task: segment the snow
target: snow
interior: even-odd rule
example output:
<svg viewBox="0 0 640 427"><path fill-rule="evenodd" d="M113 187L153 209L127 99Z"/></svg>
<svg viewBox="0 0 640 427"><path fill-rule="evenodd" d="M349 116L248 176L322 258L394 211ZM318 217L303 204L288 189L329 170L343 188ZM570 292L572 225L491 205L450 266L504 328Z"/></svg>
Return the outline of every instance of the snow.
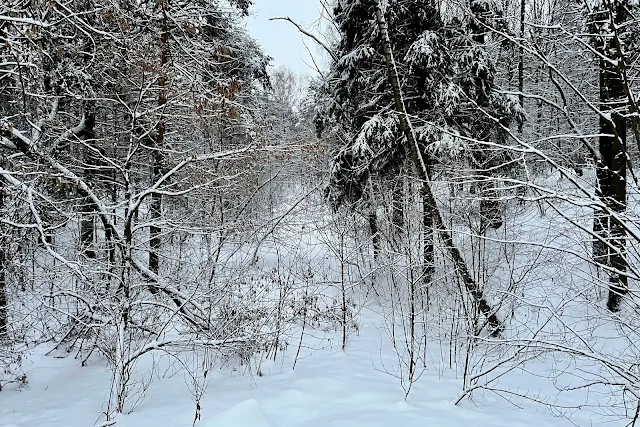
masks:
<svg viewBox="0 0 640 427"><path fill-rule="evenodd" d="M213 427L234 426L245 425L255 427L276 427L267 418L259 403L254 399L250 399L241 402L215 416L203 424L207 427Z"/></svg>
<svg viewBox="0 0 640 427"><path fill-rule="evenodd" d="M579 386L588 377L602 372L592 356L580 359L565 355L542 355L526 363L503 364L488 375L478 375L494 368L495 360L507 360L510 354L493 355L494 347L480 343L473 349L469 374L479 376L474 392L455 404L469 387L464 357L450 357L451 350L462 353L466 344L463 336L453 343L437 333L437 318L428 317L426 356L419 362L418 377L408 395L399 377L407 369L391 341L389 329L392 316L386 307L358 296L357 329L348 338L345 352L341 350L342 334L319 328L307 328L298 356L299 327L290 328L288 348L275 359L256 358L250 370L215 365L206 377L206 391L199 400L200 418L194 426L217 427L412 427L437 426L465 427L469 425L495 427L598 425L622 425L627 422L618 418L607 419L590 411L591 405L602 405L593 412L608 407L619 395L605 387L561 392L563 387ZM125 413L105 422L112 372L105 360L95 358L82 368L72 352L64 358L45 355L51 344L31 349L24 366L30 384L21 390L12 385L0 393L0 427L70 427L115 425L119 427L193 427L197 411L193 379L185 371L202 365L202 357L195 352L174 353L148 352L136 361L132 380L133 388ZM598 346L606 341L608 350L600 353L613 359L625 342L613 343L619 332L588 305L580 306L582 300L572 294L584 292L580 275L589 275L588 268L577 261L575 246L584 240L580 232L552 209L542 216L534 202L525 207L513 206L507 231L507 224L490 238L527 242L531 244L507 246L504 251L488 254L485 263L496 267L488 281L499 294L501 278L513 273L534 282L527 290L527 299L516 307L516 319L510 325L510 337L524 341L531 338L531 330L540 327L540 344L559 332L548 345L565 344L570 351L581 344L564 339L561 320L576 330L587 330ZM313 207L303 203L286 229L275 232L277 241L289 239L288 249L281 252L290 269L302 253L310 259L308 267L323 283L335 279L324 269L337 268L321 249L319 228L309 228L309 220L320 222L322 215L309 215ZM265 268L279 264L278 257L269 252L271 241L266 239L259 257ZM551 175L544 184L570 196L572 184ZM464 250L474 243L465 233L465 224L454 224L458 246ZM566 215L579 218L584 207L563 205ZM527 269L509 269L503 259L508 256ZM275 213L287 212L296 198L284 200ZM536 241L553 246L553 250L536 249ZM565 316L546 325L545 316ZM439 307L445 322L450 321L446 307ZM507 392L499 394L483 389L484 385ZM550 413L544 404L559 405ZM542 235L540 227L546 223L548 235ZM442 292L447 292L445 280L441 279ZM398 336L403 335L401 324L397 326ZM402 348L404 336L396 338ZM402 274L400 265L392 272ZM386 286L382 277L378 287ZM577 290L568 285L576 282Z"/></svg>
<svg viewBox="0 0 640 427"><path fill-rule="evenodd" d="M10 16L4 15L0 15L0 21L6 21L13 22L30 25L45 27L49 27L51 25L48 23L33 19L24 17L20 17L18 18Z"/></svg>
<svg viewBox="0 0 640 427"><path fill-rule="evenodd" d="M211 373L208 390L201 402L202 414L198 425L209 427L381 427L465 426L470 422L485 427L546 425L551 426L571 426L569 421L546 414L534 406L521 411L509 404L490 396L457 406L453 403L461 392L460 370L441 370L433 366L429 367L405 402L400 382L391 373L398 356L386 345L388 338L385 330L381 328L376 315L370 314L370 320L362 325L360 336L354 337L345 353L339 350L339 339L330 334L309 339L295 369L291 370L293 354L289 353L284 361L263 362L260 376L247 377L221 370ZM0 394L0 427L74 427L100 425L105 404L108 398L109 371L100 362L80 369L72 358L60 359L35 353L32 365L28 369L31 381L28 387L20 391L7 391ZM185 384L186 379L169 360L147 357L138 369L140 373L153 369L156 378L147 391L145 400L129 414L118 416L114 424L119 427L185 427L193 425L195 406Z"/></svg>

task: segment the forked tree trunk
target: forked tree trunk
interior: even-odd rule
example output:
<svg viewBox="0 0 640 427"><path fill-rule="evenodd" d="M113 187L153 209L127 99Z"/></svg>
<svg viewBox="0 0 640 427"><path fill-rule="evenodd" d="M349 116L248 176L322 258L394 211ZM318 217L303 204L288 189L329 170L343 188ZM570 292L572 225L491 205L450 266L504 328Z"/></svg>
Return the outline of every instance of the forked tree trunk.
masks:
<svg viewBox="0 0 640 427"><path fill-rule="evenodd" d="M380 0L378 0L376 10L377 25L382 39L385 59L388 70L388 77L393 92L395 108L397 113L401 129L407 141L411 159L421 184L421 190L424 202L432 209L434 226L459 273L467 291L476 304L479 310L486 318L488 326L494 336L500 335L504 330L504 326L493 309L484 296L483 292L473 278L459 250L454 244L451 234L446 228L432 192L427 167L414 135L413 129L407 114L399 82L398 74L390 40L386 21Z"/></svg>

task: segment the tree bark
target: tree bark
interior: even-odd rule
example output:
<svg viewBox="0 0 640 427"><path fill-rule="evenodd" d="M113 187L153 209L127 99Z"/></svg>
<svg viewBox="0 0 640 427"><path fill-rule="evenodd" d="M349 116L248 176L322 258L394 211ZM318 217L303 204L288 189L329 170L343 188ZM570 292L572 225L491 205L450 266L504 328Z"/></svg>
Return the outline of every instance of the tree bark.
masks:
<svg viewBox="0 0 640 427"><path fill-rule="evenodd" d="M520 5L520 29L521 45L519 48L518 78L519 103L522 108L524 108L524 49L523 42L524 44L525 20L526 0L521 0ZM519 132L522 132L522 122L519 125Z"/></svg>
<svg viewBox="0 0 640 427"><path fill-rule="evenodd" d="M84 166L84 176L87 181L92 182L96 174L94 168L98 163L97 157L90 146L94 145L95 137L95 101L87 101L84 106L84 127L79 136L86 145L82 147ZM94 221L94 214L91 201L85 197L80 208L80 244L82 252L89 258L96 258L96 253L94 247L95 230Z"/></svg>
<svg viewBox="0 0 640 427"><path fill-rule="evenodd" d="M425 284L427 292L433 281L435 270L435 238L434 229L435 205L432 204L428 197L424 197L424 191L422 191L423 214L423 267L422 282Z"/></svg>
<svg viewBox="0 0 640 427"><path fill-rule="evenodd" d="M498 229L503 223L503 214L493 177L495 175L494 168L499 166L500 159L495 154L480 146L473 152L480 169L478 175L478 193L480 197L480 231L483 235L489 228ZM473 24L472 28L473 40L479 44L485 44L486 40L486 29L481 26ZM476 5L471 8L475 19L479 19L484 14L488 12L483 5ZM519 87L522 92L523 77L522 73L522 56L519 64ZM480 136L479 140L486 140L491 137L490 131ZM482 87L482 80L478 75L475 78L477 87ZM524 0L521 0L521 12L524 13ZM523 22L525 21L521 21L521 28L524 32ZM521 95L521 103L523 99Z"/></svg>
<svg viewBox="0 0 640 427"><path fill-rule="evenodd" d="M405 191L403 174L401 174L400 178L392 180L391 184L392 186L392 216L391 220L395 233L400 233L404 228L404 199Z"/></svg>
<svg viewBox="0 0 640 427"><path fill-rule="evenodd" d="M160 75L158 79L159 94L158 97L158 109L160 116L157 126L157 133L154 146L153 155L153 162L152 179L155 183L162 175L164 160L163 150L165 134L164 108L167 102L167 91L166 68L169 58L169 32L168 34L167 0L161 1L162 13L162 28L160 36ZM161 248L161 237L162 229L158 223L160 221L162 213L162 194L155 192L151 195L150 218L151 222L150 231L149 269L155 274L159 274L159 252Z"/></svg>
<svg viewBox="0 0 640 427"><path fill-rule="evenodd" d="M6 280L6 243L4 235L0 235L0 311L0 342L6 337L8 326L8 312L7 303ZM4 209L4 186L0 179L0 215L5 214ZM4 230L0 230L1 233Z"/></svg>
<svg viewBox="0 0 640 427"><path fill-rule="evenodd" d="M376 11L377 24L382 40L386 65L388 69L388 77L393 92L395 108L397 113L401 129L407 141L411 159L421 184L421 191L424 201L432 210L434 227L437 231L452 259L459 273L467 291L477 305L479 310L487 319L487 323L493 336L500 335L504 330L504 326L493 309L484 296L483 292L473 278L459 250L454 244L451 234L446 228L432 192L427 167L414 135L413 129L407 114L399 82L398 74L390 40L386 21L380 0L378 0Z"/></svg>
<svg viewBox="0 0 640 427"><path fill-rule="evenodd" d="M599 144L600 161L596 163L596 194L606 205L607 209L595 212L593 232L601 238L594 241L593 252L593 261L609 267L609 290L606 308L613 312L619 311L622 298L628 291L628 281L626 273L626 233L623 225L614 214L623 214L626 209L627 129L625 116L627 104L624 82L616 66L620 60L615 37L607 35L595 38L596 48L602 56L599 67L600 107L602 113L599 124L600 129ZM625 22L627 14L622 3L618 2L615 6L594 15L594 25L607 27L609 21L619 26Z"/></svg>
<svg viewBox="0 0 640 427"><path fill-rule="evenodd" d="M374 259L378 259L381 250L380 239L380 235L378 226L377 217L375 206L372 203L369 208L368 219L370 231L373 247Z"/></svg>
<svg viewBox="0 0 640 427"><path fill-rule="evenodd" d="M424 196L424 190L421 188L422 208L423 232L423 268L422 281L425 285L427 300L430 296L429 289L432 283L435 272L435 243L434 222L436 205L431 203L428 198ZM431 180L429 160L428 157L425 162L427 178ZM426 159L426 155L421 152L422 159Z"/></svg>

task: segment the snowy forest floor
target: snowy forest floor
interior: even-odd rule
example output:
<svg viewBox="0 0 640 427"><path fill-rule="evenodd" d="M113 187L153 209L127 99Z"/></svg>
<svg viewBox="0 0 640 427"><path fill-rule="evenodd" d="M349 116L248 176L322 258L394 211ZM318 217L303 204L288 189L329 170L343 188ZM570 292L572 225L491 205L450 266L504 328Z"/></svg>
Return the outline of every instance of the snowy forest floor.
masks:
<svg viewBox="0 0 640 427"><path fill-rule="evenodd" d="M391 340L389 308L372 297L372 293L353 286L355 328L350 330L345 351L341 350L342 334L334 328L306 328L298 354L300 327L288 325L286 350L279 352L276 358L255 357L252 366L235 370L218 364L207 374L205 391L199 401L200 420L194 423L198 407L193 379L189 372L202 371L203 355L187 352L174 357L162 352L144 354L136 363L132 381L138 391L131 394L128 406L134 410L105 423L105 411L109 406L109 387L113 372L104 359L93 357L85 367L70 354L65 359L45 354L52 349L51 342L28 351L23 363L29 384L21 388L8 387L0 393L0 427L82 427L87 426L158 427L358 427L465 426L470 423L479 427L619 425L627 422L618 416L593 418L593 407L611 407L612 395L581 389L560 393L562 375L570 371L581 378L585 364L563 354L536 357L520 365L500 367L507 375L495 374L494 387L509 391L500 394L480 389L455 404L464 391L464 331L460 331L453 346L446 334L438 334L437 325L428 322L427 353L417 370L418 379L412 386L408 398L397 373L406 368ZM565 233L566 219L551 210L544 215L532 204L510 217L509 224L502 227L506 239L549 242L550 248L545 256L514 252L513 258L525 267L538 258L528 275L531 306L524 305L515 311L510 330L513 335L546 322L541 308L554 293L572 293L554 284L581 280L579 271L590 269L568 252L561 257L554 248L558 245L575 246L583 237ZM275 265L289 272L295 268L312 271L319 282L311 284L313 295L325 295L324 307L330 314L335 307L336 254L321 243L337 239L326 225L326 207L319 209L318 200L297 204L296 196L277 202L279 213L288 212L289 220L282 223L273 240L283 240L288 250L274 254L269 239L263 241L260 270L267 271ZM580 299L572 298L566 315L570 320L573 314L584 316L574 324L581 326L589 318L607 332L611 326L601 318L597 304L588 317ZM480 363L473 367L475 374L486 369L482 352L487 351L487 363L503 357L481 343L476 348ZM595 341L613 350L613 344L594 334L599 331L594 325L589 330ZM446 302L452 298L443 278L439 279ZM472 246L460 232L460 246L468 251ZM517 268L495 271L496 281ZM348 234L354 225L347 221L338 229ZM499 266L500 262L488 258L485 264ZM456 345L458 354L451 359L448 354ZM553 186L568 185L549 177ZM501 260L506 252L490 252ZM579 219L577 210L563 209ZM542 294L543 303L536 303L538 294ZM391 276L403 270L391 269ZM600 368L593 368L594 375L599 375ZM403 334L398 323L398 335Z"/></svg>
<svg viewBox="0 0 640 427"><path fill-rule="evenodd" d="M262 376L244 376L222 369L210 375L207 393L201 402L201 420L196 425L211 427L317 427L464 426L471 422L477 426L495 427L502 426L516 427L537 425L560 426L572 425L567 419L556 417L533 405L521 410L497 397L487 394L457 406L453 403L461 392L460 372L446 370L440 373L430 367L415 385L406 401L399 381L384 370L397 363L397 356L388 342L387 334L377 316L364 314L359 336L353 336L346 351L340 351L340 338L336 335L308 336L295 368L291 370L297 345L291 346L286 356L277 362L263 363L261 367ZM108 396L104 386L109 383L111 374L107 368L96 363L80 369L73 358L60 359L35 353L28 365L31 380L28 387L20 391L6 391L0 397L0 427L74 427L99 425ZM130 414L117 417L115 426L123 427L185 427L193 425L195 406L187 387L189 380L166 358L157 360L148 357L138 366L141 373L154 371L163 378L157 379L149 386L145 400ZM538 388L529 375L525 380L526 388ZM510 377L514 386L518 384L518 375Z"/></svg>

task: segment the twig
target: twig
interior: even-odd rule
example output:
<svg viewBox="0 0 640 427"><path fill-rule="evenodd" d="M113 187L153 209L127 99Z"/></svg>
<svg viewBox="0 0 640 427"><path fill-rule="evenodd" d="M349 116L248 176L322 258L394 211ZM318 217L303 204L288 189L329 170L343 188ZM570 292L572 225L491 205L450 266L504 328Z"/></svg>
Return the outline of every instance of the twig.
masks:
<svg viewBox="0 0 640 427"><path fill-rule="evenodd" d="M269 21L282 20L287 21L294 25L301 33L312 39L319 45L332 57L333 61L337 62L338 58L336 54L322 41L318 37L306 30L299 24L292 20L290 17L286 16L287 17L278 17L270 18Z"/></svg>

